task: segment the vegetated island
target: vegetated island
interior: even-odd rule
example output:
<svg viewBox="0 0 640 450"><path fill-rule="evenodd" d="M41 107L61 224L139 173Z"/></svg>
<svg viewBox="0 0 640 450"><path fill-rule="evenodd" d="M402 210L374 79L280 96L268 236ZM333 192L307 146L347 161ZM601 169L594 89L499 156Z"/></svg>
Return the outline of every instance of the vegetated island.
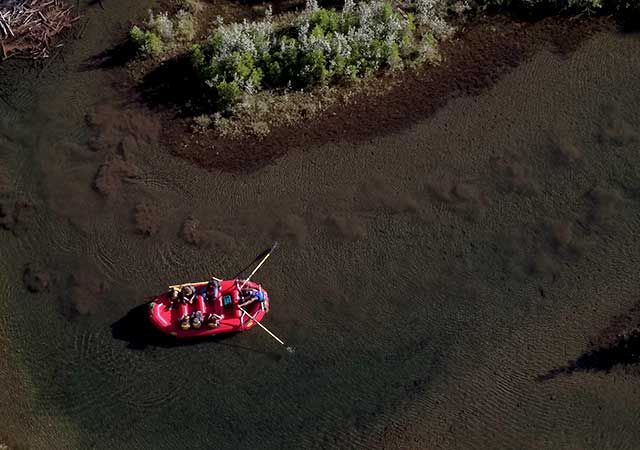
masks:
<svg viewBox="0 0 640 450"><path fill-rule="evenodd" d="M150 101L173 106L190 136L189 144L200 143L203 148L213 141L263 138L274 130L317 118L329 108L383 94L393 86L403 82L403 74L418 68L424 71L443 62L442 45L466 27L472 19L488 11L517 11L520 16L541 17L556 14L569 19L577 16L613 14L636 18L640 5L623 0L376 0L319 6L316 0L307 0L305 5L294 1L275 13L269 4L237 9L226 17L219 16L213 5L197 0L179 0L168 10L149 14L148 19L130 28L130 38L136 49L137 59L128 68ZM174 143L186 147L186 142L174 139Z"/></svg>

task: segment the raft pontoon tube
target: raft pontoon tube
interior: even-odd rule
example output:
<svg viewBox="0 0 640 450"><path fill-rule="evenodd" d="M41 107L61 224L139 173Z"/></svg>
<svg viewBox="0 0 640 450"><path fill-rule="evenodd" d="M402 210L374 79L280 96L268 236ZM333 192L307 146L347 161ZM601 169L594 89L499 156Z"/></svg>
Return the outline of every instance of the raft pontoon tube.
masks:
<svg viewBox="0 0 640 450"><path fill-rule="evenodd" d="M189 283L180 286L192 285L196 290L196 296L192 303L172 302L168 292L157 297L149 304L149 317L154 326L164 333L179 338L191 338L210 335L245 331L255 326L255 322L263 319L269 308L269 298L267 293L259 284L252 281L247 281L242 290L256 290L263 293L264 301L255 301L244 307L246 314L238 306L241 300L240 288L244 282L235 279L233 280L221 280L218 295L213 299L207 299L206 294L207 282ZM190 317L198 311L202 311L204 322L200 328L181 329L181 318L186 315ZM219 325L214 328L208 326L208 321L212 314L219 317Z"/></svg>

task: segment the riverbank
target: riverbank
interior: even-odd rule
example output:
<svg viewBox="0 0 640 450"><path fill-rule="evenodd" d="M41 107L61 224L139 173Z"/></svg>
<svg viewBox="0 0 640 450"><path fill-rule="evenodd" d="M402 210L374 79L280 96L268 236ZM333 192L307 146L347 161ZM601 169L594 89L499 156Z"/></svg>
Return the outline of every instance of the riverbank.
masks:
<svg viewBox="0 0 640 450"><path fill-rule="evenodd" d="M235 172L251 171L263 167L290 152L325 143L363 141L405 129L430 116L450 100L461 96L476 95L495 84L499 79L542 49L549 48L562 54L568 54L577 48L581 42L602 31L616 29L616 23L609 17L574 18L552 17L533 22L523 22L504 16L483 16L473 21L455 38L443 44L441 50L443 60L440 64L377 77L368 81L368 85L343 98L336 97L324 110L320 109L308 119L292 121L275 128L258 140L253 136L231 139L194 132L190 121L177 119L173 114L165 112L163 139L175 154L207 169Z"/></svg>

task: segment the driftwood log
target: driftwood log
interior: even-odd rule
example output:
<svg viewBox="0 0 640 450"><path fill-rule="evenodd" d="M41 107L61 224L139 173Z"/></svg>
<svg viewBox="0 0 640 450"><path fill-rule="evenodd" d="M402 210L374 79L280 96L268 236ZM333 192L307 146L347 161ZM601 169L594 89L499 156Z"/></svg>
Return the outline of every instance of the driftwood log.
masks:
<svg viewBox="0 0 640 450"><path fill-rule="evenodd" d="M14 56L37 59L50 57L50 50L54 44L54 39L64 30L70 27L79 18L73 13L71 8L61 0L0 0L0 44L3 58Z"/></svg>

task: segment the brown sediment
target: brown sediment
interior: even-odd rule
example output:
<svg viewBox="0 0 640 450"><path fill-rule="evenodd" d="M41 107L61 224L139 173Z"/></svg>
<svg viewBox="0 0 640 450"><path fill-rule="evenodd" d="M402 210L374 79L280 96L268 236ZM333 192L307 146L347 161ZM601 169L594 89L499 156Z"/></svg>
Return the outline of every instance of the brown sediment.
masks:
<svg viewBox="0 0 640 450"><path fill-rule="evenodd" d="M399 192L395 187L390 185L386 180L379 176L375 176L362 184L360 191L363 203L371 209L375 209L381 207L388 211L395 213L402 213L404 212L415 213L419 212L419 206L415 196L410 193L403 192Z"/></svg>
<svg viewBox="0 0 640 450"><path fill-rule="evenodd" d="M145 236L150 236L158 233L160 226L159 219L160 221L160 213L157 207L148 204L143 202L135 206L133 214L133 220L136 232Z"/></svg>
<svg viewBox="0 0 640 450"><path fill-rule="evenodd" d="M587 194L592 203L592 206L588 215L587 220L590 225L605 225L612 221L619 213L624 201L623 197L619 191L613 188L604 186L596 186Z"/></svg>
<svg viewBox="0 0 640 450"><path fill-rule="evenodd" d="M640 139L640 134L625 120L615 104L608 104L603 106L603 114L605 119L601 125L598 136L600 141L604 143L610 143L617 146L623 146L637 143Z"/></svg>
<svg viewBox="0 0 640 450"><path fill-rule="evenodd" d="M94 189L105 196L112 193L118 189L121 183L122 179L136 176L139 172L136 167L119 156L109 159L99 167L94 180Z"/></svg>
<svg viewBox="0 0 640 450"><path fill-rule="evenodd" d="M336 213L331 213L326 218L326 224L331 234L336 238L345 241L356 241L364 239L367 237L367 231L366 224L356 215L347 216Z"/></svg>
<svg viewBox="0 0 640 450"><path fill-rule="evenodd" d="M497 173L500 188L504 191L509 192L516 192L522 194L530 194L539 191L538 183L534 178L532 168L524 160L522 156L516 153L508 153L503 156L493 160L493 166Z"/></svg>
<svg viewBox="0 0 640 450"><path fill-rule="evenodd" d="M189 216L184 220L181 230L181 236L186 243L197 246L203 246L207 245L209 238L207 231L201 224L201 222L193 216Z"/></svg>
<svg viewBox="0 0 640 450"><path fill-rule="evenodd" d="M289 214L276 220L269 234L271 240L292 240L297 245L301 245L306 241L308 233L307 226L303 217L293 214Z"/></svg>
<svg viewBox="0 0 640 450"><path fill-rule="evenodd" d="M108 288L107 284L103 279L94 269L83 267L74 272L69 276L66 290L62 296L67 298L61 301L62 314L68 319L73 319L79 316L85 316L94 314L101 305L103 301Z"/></svg>
<svg viewBox="0 0 640 450"><path fill-rule="evenodd" d="M235 243L234 239L223 231L211 228L192 215L189 215L183 222L180 232L180 237L187 243L199 248L212 248L228 252L234 251Z"/></svg>
<svg viewBox="0 0 640 450"><path fill-rule="evenodd" d="M13 200L9 198L0 198L0 228L12 231L15 233L21 232L26 226L30 219L30 215L33 211L33 204L26 199Z"/></svg>
<svg viewBox="0 0 640 450"><path fill-rule="evenodd" d="M435 67L431 66L401 74L402 80L382 95L359 98L347 104L337 104L313 121L275 129L261 140L250 138L234 140L206 135L193 135L189 124L184 121L168 120L163 139L172 147L175 154L207 169L234 172L247 172L261 168L293 150L330 142L356 142L399 131L431 115L450 100L459 96L478 95L515 67L530 57L539 49L551 46L555 51L564 54L575 50L584 39L615 25L609 17L568 19L564 17L551 17L535 22L521 22L499 16L479 18L456 38L443 44L441 48L445 61ZM620 124L614 124L603 134L617 138L620 134ZM514 179L521 176L514 173Z"/></svg>
<svg viewBox="0 0 640 450"><path fill-rule="evenodd" d="M139 147L157 144L160 131L160 123L158 119L147 114L141 109L119 109L113 105L101 105L86 116L86 121L92 131L92 136L89 142L89 146L92 150L99 151L106 150L116 152L125 159Z"/></svg>
<svg viewBox="0 0 640 450"><path fill-rule="evenodd" d="M44 268L34 264L28 264L25 268L23 274L23 281L26 288L31 292L35 293L45 291L49 289L52 281L51 274L44 269Z"/></svg>
<svg viewBox="0 0 640 450"><path fill-rule="evenodd" d="M8 173L4 167L0 165L0 194L2 194L8 192L10 188L10 178Z"/></svg>

